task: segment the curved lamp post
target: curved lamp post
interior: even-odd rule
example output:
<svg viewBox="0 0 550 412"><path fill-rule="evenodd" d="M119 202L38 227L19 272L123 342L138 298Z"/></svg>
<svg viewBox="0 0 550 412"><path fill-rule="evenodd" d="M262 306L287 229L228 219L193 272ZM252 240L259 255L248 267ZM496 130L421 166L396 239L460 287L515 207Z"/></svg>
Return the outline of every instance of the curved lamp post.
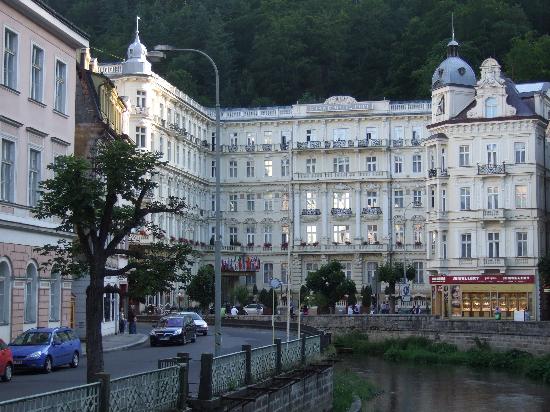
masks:
<svg viewBox="0 0 550 412"><path fill-rule="evenodd" d="M215 230L216 236L215 243L215 310L215 356L219 356L221 352L221 222L220 199L220 173L221 167L220 163L221 153L220 114L219 89L219 74L217 66L212 58L207 54L201 50L186 48L177 48L167 45L157 45L147 56L151 62L157 62L167 57L165 52L191 52L200 54L208 59L214 69L215 77L216 118L215 162L216 166L215 175L215 204L216 208L215 219Z"/></svg>

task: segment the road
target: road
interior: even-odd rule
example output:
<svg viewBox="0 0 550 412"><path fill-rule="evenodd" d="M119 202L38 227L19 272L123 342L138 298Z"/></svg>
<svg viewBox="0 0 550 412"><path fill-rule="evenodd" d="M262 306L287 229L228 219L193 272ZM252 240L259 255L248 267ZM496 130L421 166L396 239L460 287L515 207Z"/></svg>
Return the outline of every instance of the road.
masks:
<svg viewBox="0 0 550 412"><path fill-rule="evenodd" d="M208 336L198 336L196 342L181 346L150 347L148 342L128 349L104 353L105 369L114 378L150 370L157 369L157 359L175 357L178 352L190 352L191 360L189 380L191 394L197 390L200 370L200 355L205 352L213 352L214 344L214 337L211 330ZM74 369L67 367L58 368L48 375L38 372L16 372L11 383L0 383L0 401L61 389L86 383L86 358L82 357L78 368ZM239 351L242 344L249 344L256 347L271 344L272 334L271 330L237 328L223 327L222 332L222 350L223 354ZM148 324L139 324L138 333L148 333L151 328ZM276 336L286 341L286 333L282 331L276 331Z"/></svg>

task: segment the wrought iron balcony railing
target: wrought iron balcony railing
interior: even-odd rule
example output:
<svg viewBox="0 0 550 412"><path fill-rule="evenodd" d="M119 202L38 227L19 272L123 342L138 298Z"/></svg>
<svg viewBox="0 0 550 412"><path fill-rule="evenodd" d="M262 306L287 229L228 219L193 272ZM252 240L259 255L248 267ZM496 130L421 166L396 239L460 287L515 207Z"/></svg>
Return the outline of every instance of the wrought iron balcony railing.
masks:
<svg viewBox="0 0 550 412"><path fill-rule="evenodd" d="M501 163L503 164L478 164L478 175L488 175L501 174L505 174L505 162Z"/></svg>
<svg viewBox="0 0 550 412"><path fill-rule="evenodd" d="M378 215L382 214L382 211L380 207L368 207L362 209L362 214L367 215Z"/></svg>
<svg viewBox="0 0 550 412"><path fill-rule="evenodd" d="M352 209L350 208L332 208L331 210L331 214L337 216L351 216L352 212Z"/></svg>
<svg viewBox="0 0 550 412"><path fill-rule="evenodd" d="M320 209L302 209L302 215L310 215L314 216L321 215L321 213Z"/></svg>
<svg viewBox="0 0 550 412"><path fill-rule="evenodd" d="M437 169L433 168L434 169L429 169L428 172L428 177L431 178L436 177L437 175Z"/></svg>

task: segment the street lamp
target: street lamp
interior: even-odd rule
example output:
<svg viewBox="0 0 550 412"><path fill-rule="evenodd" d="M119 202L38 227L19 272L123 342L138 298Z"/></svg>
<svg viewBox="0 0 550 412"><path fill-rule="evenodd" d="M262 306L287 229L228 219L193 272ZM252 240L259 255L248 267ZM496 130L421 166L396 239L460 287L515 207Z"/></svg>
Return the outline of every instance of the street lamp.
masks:
<svg viewBox="0 0 550 412"><path fill-rule="evenodd" d="M207 54L201 50L186 48L177 48L167 45L156 45L152 51L148 53L148 57L151 62L157 62L166 57L166 52L192 52L200 54L207 58L214 70L215 76L216 119L215 162L216 166L215 181L215 204L216 208L215 219L215 230L216 238L214 243L215 245L215 330L215 356L219 356L221 351L221 230L220 173L221 167L220 163L221 155L220 110L219 93L219 74L217 66L212 58Z"/></svg>

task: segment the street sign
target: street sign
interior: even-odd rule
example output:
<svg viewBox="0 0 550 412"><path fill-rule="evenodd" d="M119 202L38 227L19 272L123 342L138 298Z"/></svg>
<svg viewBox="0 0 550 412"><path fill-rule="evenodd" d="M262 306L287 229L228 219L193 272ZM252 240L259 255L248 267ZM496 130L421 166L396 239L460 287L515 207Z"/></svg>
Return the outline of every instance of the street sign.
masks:
<svg viewBox="0 0 550 412"><path fill-rule="evenodd" d="M272 278L270 282L270 284L271 288L275 289L279 288L282 284L282 283L279 279L275 278Z"/></svg>

